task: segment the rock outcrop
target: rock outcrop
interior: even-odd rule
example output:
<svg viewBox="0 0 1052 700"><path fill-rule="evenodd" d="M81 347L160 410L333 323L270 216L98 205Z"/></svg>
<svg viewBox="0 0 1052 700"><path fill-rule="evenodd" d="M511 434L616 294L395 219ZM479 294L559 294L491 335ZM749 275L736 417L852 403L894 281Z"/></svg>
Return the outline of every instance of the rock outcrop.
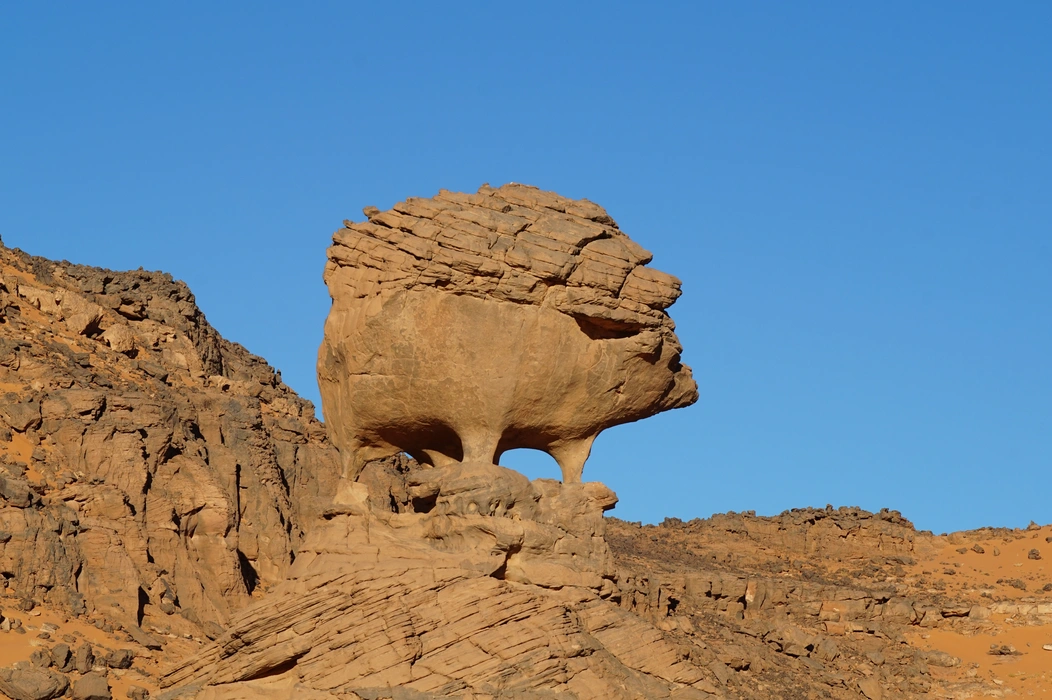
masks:
<svg viewBox="0 0 1052 700"><path fill-rule="evenodd" d="M681 348L666 310L680 294L678 279L645 266L653 257L625 235L601 207L586 200L571 200L530 187L512 184L497 188L483 186L476 195L443 191L431 200L411 198L384 213L368 207L366 223L349 223L335 234L324 276L333 300L319 359L319 377L327 426L344 459L346 476L353 480L368 460L406 452L425 464L441 466L456 462L497 463L503 451L528 447L549 452L561 465L564 483L578 482L595 436L606 428L693 403L698 395L689 368L680 363Z"/></svg>
<svg viewBox="0 0 1052 700"><path fill-rule="evenodd" d="M505 414L481 377L477 411L429 403L419 425L399 434L360 424L344 446L360 444L361 454L339 456L313 412L264 362L218 336L201 314L186 286L158 273L118 273L43 260L0 247L0 667L0 697L152 697L210 700L505 698L640 698L697 699L993 697L1044 692L1043 676L1013 671L1042 660L1042 627L1052 624L1047 546L1052 527L987 530L937 537L918 531L897 512L806 508L767 518L740 512L650 527L603 517L617 498L601 484L576 482L577 457L563 482L528 479L492 463L502 448L527 444L558 452L586 433L558 432L562 405L512 382L493 365L494 380L539 413L528 431L518 402ZM619 342L659 334L661 360L637 365L631 354L616 361L650 376L607 395L606 375L586 363L568 374L551 373L552 394L571 404L595 389L603 398L584 406L609 420L611 408L653 411L694 399L689 372L674 361L679 349L663 306L623 304L633 271L617 294L601 295L572 273L558 284L537 267L538 299L514 300L451 263L441 285L412 277L358 232L359 267L334 254L327 278L369 315L381 309L424 338L432 321L491 323L536 314L533 329L569 349L549 352L561 363L624 352ZM515 186L469 195L442 194L430 205L444 210L459 198L521 208L531 216L613 227L598 207ZM430 206L416 199L394 209L416 236L434 221L436 246L448 249L457 217L485 215L479 203L427 217L398 209ZM404 346L384 356L375 318L331 348L333 355L364 347L383 356L363 372L415 357ZM371 222L351 227L408 233L385 214L370 210ZM436 313L431 319L383 306L396 298ZM349 415L351 395L330 386L335 415ZM453 364L436 366L469 391L469 373ZM599 294L587 314L566 301L571 294ZM511 372L533 380L528 364L512 353ZM391 451L402 444L421 456L423 464ZM509 247L501 263L522 270ZM480 335L480 347L512 352ZM671 387L656 404L647 390ZM393 396L406 387L388 376ZM612 227L606 240L628 241ZM592 255L584 243L577 265Z"/></svg>
<svg viewBox="0 0 1052 700"><path fill-rule="evenodd" d="M335 489L339 461L309 403L297 397L265 362L221 338L207 322L186 285L160 273L107 271L37 258L0 246L0 571L9 594L133 630L144 624L155 630L198 636L219 634L232 613L249 602L251 595L285 579L306 523L319 516Z"/></svg>
<svg viewBox="0 0 1052 700"><path fill-rule="evenodd" d="M603 536L603 511L614 505L613 493L599 484L561 484L543 479L531 483L519 474L494 465L466 464L451 468L410 470L408 491L433 493L428 513L394 512L359 482L329 511L327 523L308 536L285 584L233 620L227 634L162 678L162 684L188 688L206 686L244 693L256 692L253 685L279 685L295 696L382 697L396 687L408 697L706 698L718 694L713 671L692 663L683 650L649 622L621 608L617 574Z"/></svg>

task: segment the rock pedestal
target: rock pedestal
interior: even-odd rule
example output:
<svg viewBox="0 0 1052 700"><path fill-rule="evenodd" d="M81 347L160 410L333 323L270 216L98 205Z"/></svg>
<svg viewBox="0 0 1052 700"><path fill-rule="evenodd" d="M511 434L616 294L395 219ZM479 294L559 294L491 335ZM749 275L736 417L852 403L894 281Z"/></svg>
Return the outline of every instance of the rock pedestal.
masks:
<svg viewBox="0 0 1052 700"><path fill-rule="evenodd" d="M617 498L602 484L569 484L540 480L531 483L517 473L491 464L460 464L454 473L424 468L408 479L413 498L428 512L382 512L361 482L341 490L323 525L308 536L286 583L234 619L226 634L200 654L168 672L162 683L179 687L210 686L214 697L234 697L277 685L296 692L371 697L376 688L398 688L439 697L472 693L479 697L526 693L523 697L547 697L555 692L578 698L635 697L639 698L706 697L715 690L707 671L695 666L649 622L620 608L617 575L603 536L603 513Z"/></svg>

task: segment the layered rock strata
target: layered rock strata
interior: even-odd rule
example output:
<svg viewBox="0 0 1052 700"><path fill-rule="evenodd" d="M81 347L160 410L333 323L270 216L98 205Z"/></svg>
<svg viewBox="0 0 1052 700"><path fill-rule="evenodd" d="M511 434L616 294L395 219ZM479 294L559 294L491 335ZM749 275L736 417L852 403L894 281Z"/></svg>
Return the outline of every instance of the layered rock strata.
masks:
<svg viewBox="0 0 1052 700"><path fill-rule="evenodd" d="M387 697L394 687L424 697L707 698L718 694L712 671L695 665L682 645L674 644L649 622L621 608L617 574L603 536L603 510L614 506L614 494L599 484L561 484L543 479L531 483L519 474L494 465L468 463L444 470L424 469L407 480L411 500L428 493L429 511L394 513L361 483L348 485L328 514L328 523L308 536L286 583L234 619L225 635L161 679L190 693L209 685L217 697L253 697L259 685L284 687L292 695L321 693L329 697Z"/></svg>
<svg viewBox="0 0 1052 700"><path fill-rule="evenodd" d="M510 448L531 448L549 452L561 465L564 483L578 482L595 436L606 428L693 403L698 395L689 369L680 362L681 348L666 310L680 294L680 281L646 266L653 256L627 237L601 207L586 200L572 200L528 186L511 184L498 188L483 186L475 195L443 191L433 199L410 198L386 212L367 207L367 222L346 222L329 250L325 276L333 301L319 358L319 376L327 425L346 462L345 475L353 481L368 460L407 451L422 463L442 466L459 461L494 463Z"/></svg>
<svg viewBox="0 0 1052 700"><path fill-rule="evenodd" d="M339 461L309 403L297 397L265 362L219 336L202 315L186 285L160 273L107 271L37 258L0 246L0 571L7 593L136 630L140 625L175 634L217 635L230 616L255 594L285 578L306 523L317 517L334 492Z"/></svg>

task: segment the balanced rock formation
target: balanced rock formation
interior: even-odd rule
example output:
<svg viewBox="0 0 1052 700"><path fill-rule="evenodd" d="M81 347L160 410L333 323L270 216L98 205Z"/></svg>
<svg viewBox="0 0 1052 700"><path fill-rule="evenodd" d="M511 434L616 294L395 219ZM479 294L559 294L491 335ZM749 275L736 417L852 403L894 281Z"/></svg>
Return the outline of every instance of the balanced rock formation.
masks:
<svg viewBox="0 0 1052 700"><path fill-rule="evenodd" d="M645 266L653 256L629 239L601 207L586 200L571 200L527 186L512 184L467 194L442 191L433 200L410 198L386 212L367 207L368 222L349 223L335 234L324 276L333 300L318 361L326 424L345 461L345 476L354 480L368 460L406 452L422 463L441 466L456 462L498 463L501 453L518 447L548 451L561 465L564 483L578 482L595 436L606 428L693 403L698 395L689 368L680 363L681 348L666 310L680 294L678 279Z"/></svg>

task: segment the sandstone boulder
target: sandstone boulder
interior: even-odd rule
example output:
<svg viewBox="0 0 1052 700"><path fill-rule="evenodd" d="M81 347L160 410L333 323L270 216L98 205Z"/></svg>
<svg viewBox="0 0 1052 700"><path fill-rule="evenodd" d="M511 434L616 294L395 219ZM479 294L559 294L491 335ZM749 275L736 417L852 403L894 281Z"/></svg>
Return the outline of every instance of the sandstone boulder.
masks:
<svg viewBox="0 0 1052 700"><path fill-rule="evenodd" d="M698 394L689 369L680 362L681 348L666 310L680 294L678 279L645 266L652 256L627 237L601 207L585 200L577 201L514 183L498 188L482 187L477 194L442 192L432 200L410 199L385 212L367 209L368 222L351 223L335 234L324 276L333 300L319 357L319 378L327 426L345 461L345 476L355 479L367 461L405 451L423 463L441 466L457 462L497 463L503 451L529 447L550 453L561 465L564 482L578 482L596 434L609 427L694 403Z"/></svg>
<svg viewBox="0 0 1052 700"><path fill-rule="evenodd" d="M0 691L13 700L50 700L64 694L69 687L68 679L63 675L47 669L34 668L26 669L13 668L9 669L0 669Z"/></svg>

